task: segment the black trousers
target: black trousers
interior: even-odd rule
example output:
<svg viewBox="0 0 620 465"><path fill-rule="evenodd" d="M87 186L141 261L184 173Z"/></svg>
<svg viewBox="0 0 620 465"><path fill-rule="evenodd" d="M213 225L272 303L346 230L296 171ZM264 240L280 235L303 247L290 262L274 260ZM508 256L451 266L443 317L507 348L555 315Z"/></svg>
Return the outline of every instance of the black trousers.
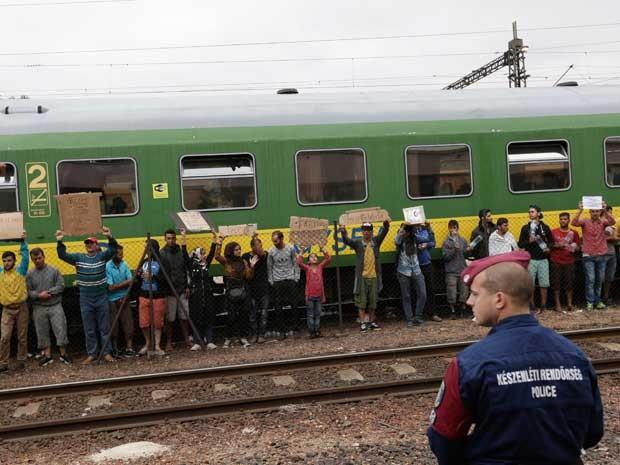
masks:
<svg viewBox="0 0 620 465"><path fill-rule="evenodd" d="M437 313L435 310L435 296L433 291L432 270L432 264L428 264L419 266L422 272L424 277L426 290L426 302L423 313L427 316L431 317Z"/></svg>
<svg viewBox="0 0 620 465"><path fill-rule="evenodd" d="M299 329L299 318L298 311L299 293L297 287L297 283L293 280L278 281L273 283L273 293L275 320L273 325L275 329L282 332ZM286 310L282 307L290 306L290 309Z"/></svg>

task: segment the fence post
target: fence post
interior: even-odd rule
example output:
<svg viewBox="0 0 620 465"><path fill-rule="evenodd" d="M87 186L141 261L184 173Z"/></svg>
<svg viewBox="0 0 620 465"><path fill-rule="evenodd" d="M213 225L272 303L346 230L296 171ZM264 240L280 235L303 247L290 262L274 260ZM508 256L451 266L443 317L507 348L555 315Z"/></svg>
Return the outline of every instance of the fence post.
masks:
<svg viewBox="0 0 620 465"><path fill-rule="evenodd" d="M339 257L338 234L338 221L334 219L334 241L335 245L336 267L336 274L337 294L338 304L339 326L339 330L342 331L343 329L342 298L341 295L341 289L340 268Z"/></svg>

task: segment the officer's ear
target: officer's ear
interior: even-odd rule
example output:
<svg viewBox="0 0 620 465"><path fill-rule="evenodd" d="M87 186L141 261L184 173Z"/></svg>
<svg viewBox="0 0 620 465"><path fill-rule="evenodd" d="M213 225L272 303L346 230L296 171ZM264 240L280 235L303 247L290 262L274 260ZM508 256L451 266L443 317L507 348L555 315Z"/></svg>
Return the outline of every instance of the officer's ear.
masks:
<svg viewBox="0 0 620 465"><path fill-rule="evenodd" d="M500 291L499 291L494 294L493 304L494 303L495 308L499 311L505 309L508 303L509 298L504 292Z"/></svg>

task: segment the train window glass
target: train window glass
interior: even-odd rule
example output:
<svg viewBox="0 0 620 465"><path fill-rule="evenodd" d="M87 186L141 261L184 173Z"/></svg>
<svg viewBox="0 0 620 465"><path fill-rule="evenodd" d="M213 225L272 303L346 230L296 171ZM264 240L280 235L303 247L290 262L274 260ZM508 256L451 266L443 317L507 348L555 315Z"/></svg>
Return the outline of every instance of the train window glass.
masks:
<svg viewBox="0 0 620 465"><path fill-rule="evenodd" d="M256 206L256 190L254 157L246 152L239 154L207 155L192 155L184 156L181 161L182 195L184 208L188 210L247 209Z"/></svg>
<svg viewBox="0 0 620 465"><path fill-rule="evenodd" d="M608 186L616 187L620 186L620 138L610 138L605 141L605 152L606 174L606 181Z"/></svg>
<svg viewBox="0 0 620 465"><path fill-rule="evenodd" d="M296 166L298 201L303 205L333 203L341 203L364 202L367 197L366 172L366 163L364 150L359 149L326 149L322 150L304 150L296 153Z"/></svg>
<svg viewBox="0 0 620 465"><path fill-rule="evenodd" d="M509 144L507 150L509 177L509 187L511 192L525 192L559 190L566 190L570 188L571 180L568 142L564 141L535 141L531 142L513 142Z"/></svg>
<svg viewBox="0 0 620 465"><path fill-rule="evenodd" d="M412 198L447 197L467 196L472 194L472 176L470 147L459 143L458 145L418 146L411 146L406 149L406 166L408 195Z"/></svg>
<svg viewBox="0 0 620 465"><path fill-rule="evenodd" d="M100 199L102 215L108 216L129 215L137 213L138 209L137 173L135 160L128 158L117 158L113 159L85 159L60 161L57 165L58 192L64 194L84 192L98 192L102 194Z"/></svg>
<svg viewBox="0 0 620 465"><path fill-rule="evenodd" d="M16 171L15 165L5 162L0 162L0 213L7 213L19 211L18 205Z"/></svg>

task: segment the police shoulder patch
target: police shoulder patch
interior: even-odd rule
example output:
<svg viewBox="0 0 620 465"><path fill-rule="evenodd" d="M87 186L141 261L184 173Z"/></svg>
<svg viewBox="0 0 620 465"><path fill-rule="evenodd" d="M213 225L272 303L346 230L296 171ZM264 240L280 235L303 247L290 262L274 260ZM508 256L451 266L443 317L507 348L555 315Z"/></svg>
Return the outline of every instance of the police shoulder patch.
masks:
<svg viewBox="0 0 620 465"><path fill-rule="evenodd" d="M439 407L443 399L444 394L445 390L445 383L446 382L442 381L434 403L434 408L435 408Z"/></svg>

